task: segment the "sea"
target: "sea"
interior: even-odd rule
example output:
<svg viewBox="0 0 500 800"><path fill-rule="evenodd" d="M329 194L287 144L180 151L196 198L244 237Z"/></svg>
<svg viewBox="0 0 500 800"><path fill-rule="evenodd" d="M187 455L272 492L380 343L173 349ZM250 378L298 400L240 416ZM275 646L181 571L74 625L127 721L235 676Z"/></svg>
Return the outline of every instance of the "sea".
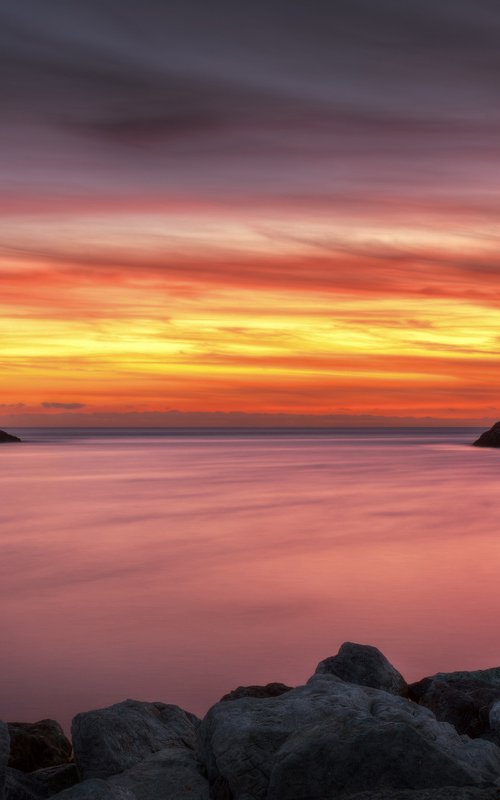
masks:
<svg viewBox="0 0 500 800"><path fill-rule="evenodd" d="M335 654L344 640L377 645L410 682L439 671L500 666L500 451L471 447L480 429L432 428L303 430L9 429L23 438L22 445L0 445L0 719L27 722L51 716L68 728L73 714L129 698L167 702L201 715L224 694L237 686L279 681L293 686L307 681L321 659Z"/></svg>

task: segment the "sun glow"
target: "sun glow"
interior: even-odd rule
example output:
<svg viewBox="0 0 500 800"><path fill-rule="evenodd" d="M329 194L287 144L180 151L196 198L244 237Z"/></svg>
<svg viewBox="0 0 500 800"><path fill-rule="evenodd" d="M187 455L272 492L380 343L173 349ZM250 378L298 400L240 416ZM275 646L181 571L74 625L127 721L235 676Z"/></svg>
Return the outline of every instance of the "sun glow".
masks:
<svg viewBox="0 0 500 800"><path fill-rule="evenodd" d="M310 250L327 240L326 227L299 225L286 253L284 236L276 236L266 252L269 236L253 226L220 221L171 220L168 229L156 218L145 218L142 234L137 236L137 217L124 217L109 235L109 219L69 221L51 258L41 245L54 238L53 221L39 222L28 231L26 253L5 252L0 268L0 329L5 406L22 402L33 409L52 398L93 411L158 411L176 406L189 411L233 411L318 414L333 413L363 413L456 415L473 414L478 402L488 405L500 382L497 376L500 311L493 296L480 296L454 250L455 232L439 238L416 229L412 240L406 228L398 237L379 230L377 251L373 251L374 231L356 231L329 255L312 255ZM123 232L120 247L116 247L119 229ZM443 269L434 268L439 258Z"/></svg>

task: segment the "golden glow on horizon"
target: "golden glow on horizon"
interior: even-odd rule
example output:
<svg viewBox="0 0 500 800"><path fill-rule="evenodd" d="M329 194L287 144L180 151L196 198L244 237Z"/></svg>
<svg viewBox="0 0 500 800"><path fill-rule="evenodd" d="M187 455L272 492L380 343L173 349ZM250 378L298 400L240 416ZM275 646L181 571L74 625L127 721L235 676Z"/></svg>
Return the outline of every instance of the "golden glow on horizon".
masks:
<svg viewBox="0 0 500 800"><path fill-rule="evenodd" d="M331 255L313 255L310 250L327 249L335 231L324 223L296 225L282 222L279 235L229 220L173 219L163 229L158 217L144 218L144 230L138 235L138 217L115 218L111 228L109 218L68 221L57 240L52 217L27 229L25 253L6 252L0 263L0 337L2 344L2 405L22 403L32 411L52 402L81 404L88 411L161 411L173 407L187 411L233 411L320 414L349 413L454 416L480 415L493 406L500 383L498 368L499 294L478 293L476 275L489 268L482 252L455 231L418 230L381 228L344 229L342 247L337 244Z"/></svg>

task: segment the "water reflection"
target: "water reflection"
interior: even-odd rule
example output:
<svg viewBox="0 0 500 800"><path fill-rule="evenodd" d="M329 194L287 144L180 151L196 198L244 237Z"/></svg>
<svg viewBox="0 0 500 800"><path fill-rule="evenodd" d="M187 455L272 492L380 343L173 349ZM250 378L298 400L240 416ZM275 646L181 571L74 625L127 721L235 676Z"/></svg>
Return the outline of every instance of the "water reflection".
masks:
<svg viewBox="0 0 500 800"><path fill-rule="evenodd" d="M0 563L3 649L0 718L36 719L52 715L67 724L74 712L129 697L174 702L199 713L237 684L276 680L295 684L306 679L320 659L333 653L344 639L373 643L382 648L410 680L440 669L471 668L500 664L500 644L495 635L500 603L497 574L500 556L499 452L468 447L472 431L345 432L320 435L300 434L160 436L157 431L144 436L31 432L28 443L0 451Z"/></svg>

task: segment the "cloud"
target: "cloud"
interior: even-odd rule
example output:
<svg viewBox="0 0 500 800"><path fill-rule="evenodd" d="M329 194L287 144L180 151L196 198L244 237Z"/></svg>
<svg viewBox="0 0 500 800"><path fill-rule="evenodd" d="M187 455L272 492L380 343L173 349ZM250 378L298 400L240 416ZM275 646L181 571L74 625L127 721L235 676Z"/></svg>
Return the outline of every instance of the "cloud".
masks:
<svg viewBox="0 0 500 800"><path fill-rule="evenodd" d="M397 295L412 298L461 298L494 307L499 306L500 266L496 243L454 240L447 248L443 245L381 242L376 236L367 240L317 236L303 237L266 229L265 236L257 235L245 250L207 241L205 252L190 252L190 242L180 239L172 245L167 238L159 239L153 252L134 248L133 234L130 248L98 245L84 253L72 245L26 242L18 250L14 247L3 248L9 264L23 263L23 270L0 269L1 299L23 313L22 308L50 308L53 318L70 318L75 310L84 317L121 316L134 315L142 298L153 315L168 316L167 307L152 308L153 296L188 297L201 299L209 292L239 290L324 294L326 314L332 297L338 294L356 294L360 297ZM275 311L276 315L289 311L282 298ZM110 285L121 288L121 295L104 291ZM263 250L262 241L266 237L271 244L270 252ZM60 303L60 296L66 296L65 304ZM124 243L128 232L123 232Z"/></svg>
<svg viewBox="0 0 500 800"><path fill-rule="evenodd" d="M86 405L85 403L69 402L70 403L52 402L44 402L40 405L46 409L71 410L76 410L84 408Z"/></svg>
<svg viewBox="0 0 500 800"><path fill-rule="evenodd" d="M210 198L225 194L244 196L264 190L318 196L334 189L341 195L383 194L386 187L409 191L418 183L424 193L437 184L453 197L472 182L495 182L481 166L496 158L500 121L496 98L499 67L500 10L486 0L434 3L410 0L402 6L393 0L340 0L334 4L318 0L313 13L278 0L247 6L216 0L210 13L201 0L175 4L121 2L119 16L113 3L78 0L68 6L58 0L43 5L25 0L1 9L0 42L4 80L2 111L6 124L5 152L9 191L25 191L35 173L50 206L54 194L85 186L96 197L134 192L138 203L144 194L187 193Z"/></svg>
<svg viewBox="0 0 500 800"><path fill-rule="evenodd" d="M186 0L182 4L121 0L119 12L114 0L21 0L0 7L0 68L3 74L0 155L4 189L0 199L0 280L0 326L6 402L27 397L50 420L84 409L85 403L38 402L36 385L48 395L112 404L122 392L130 403L150 403L158 393L169 403L189 407L195 398L210 397L211 408L237 407L248 400L251 408L307 407L307 397L318 397L319 408L350 406L367 384L355 384L371 366L397 368L411 385L411 372L432 373L438 405L444 392L437 370L446 374L446 391L465 395L470 382L485 383L485 392L498 390L486 364L476 373L476 361L493 361L500 302L500 263L498 248L500 110L497 101L500 66L500 7L491 0L335 0L316 0L313 9L285 0L259 0L251 5L223 0ZM325 369L341 371L344 349L357 353L345 399L337 375L325 379ZM374 375L367 408L382 401L381 377ZM102 398L90 390L109 374ZM398 349L401 360L394 365L386 352ZM367 307L380 300L382 319Z"/></svg>

